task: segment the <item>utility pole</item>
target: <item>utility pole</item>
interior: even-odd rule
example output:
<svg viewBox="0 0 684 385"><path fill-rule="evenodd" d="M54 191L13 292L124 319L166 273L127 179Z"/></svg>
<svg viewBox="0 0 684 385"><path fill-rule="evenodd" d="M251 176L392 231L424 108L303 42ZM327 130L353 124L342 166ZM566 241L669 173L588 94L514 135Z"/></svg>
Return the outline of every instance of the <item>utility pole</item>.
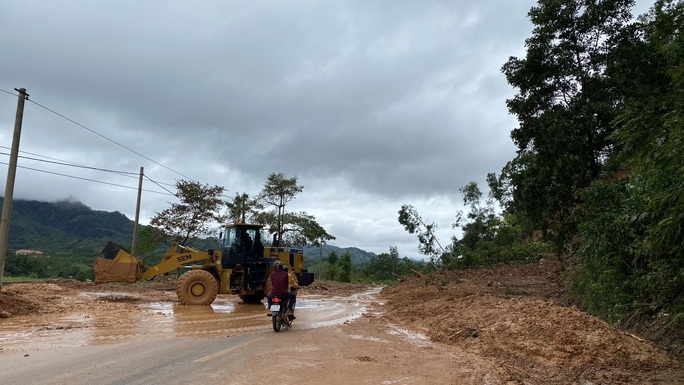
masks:
<svg viewBox="0 0 684 385"><path fill-rule="evenodd" d="M140 166L140 171L138 191L135 218L133 233L133 237L131 249L131 255L136 256L137 237L139 220L139 216L141 200L141 196L143 179L143 174L144 168Z"/></svg>
<svg viewBox="0 0 684 385"><path fill-rule="evenodd" d="M323 279L322 272L322 256L323 246L323 242L324 241L320 240L319 245L319 279Z"/></svg>
<svg viewBox="0 0 684 385"><path fill-rule="evenodd" d="M2 287L2 281L4 273L4 268L6 256L13 197L19 147L23 117L24 105L29 96L24 88L15 89L18 93L19 91L13 138L8 169L2 214L0 224L0 290Z"/></svg>

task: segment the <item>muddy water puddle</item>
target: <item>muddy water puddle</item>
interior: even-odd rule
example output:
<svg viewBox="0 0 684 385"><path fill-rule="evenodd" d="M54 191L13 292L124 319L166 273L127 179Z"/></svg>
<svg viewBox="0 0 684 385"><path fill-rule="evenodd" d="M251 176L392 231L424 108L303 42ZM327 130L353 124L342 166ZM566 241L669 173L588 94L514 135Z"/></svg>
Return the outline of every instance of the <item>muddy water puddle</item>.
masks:
<svg viewBox="0 0 684 385"><path fill-rule="evenodd" d="M209 306L184 306L174 302L154 302L131 305L128 309L82 312L59 316L50 315L29 317L19 317L0 320L0 351L35 350L53 349L57 347L105 344L132 341L143 341L182 337L206 338L211 337L226 337L232 335L271 332L271 319L266 317L267 311L264 304L246 304L235 301L222 299ZM296 309L297 319L292 327L302 329L317 328L347 322L361 315L365 309L365 299L346 297L311 297L298 298Z"/></svg>

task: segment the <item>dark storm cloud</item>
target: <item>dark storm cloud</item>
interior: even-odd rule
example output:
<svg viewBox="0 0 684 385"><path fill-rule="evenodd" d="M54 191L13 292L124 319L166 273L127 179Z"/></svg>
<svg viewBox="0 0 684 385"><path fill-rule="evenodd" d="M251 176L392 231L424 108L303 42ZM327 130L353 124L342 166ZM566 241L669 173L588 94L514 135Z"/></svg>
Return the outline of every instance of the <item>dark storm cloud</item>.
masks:
<svg viewBox="0 0 684 385"><path fill-rule="evenodd" d="M146 157L138 155L31 103L27 104L22 150L93 166L136 173L141 165L151 178L168 183L184 177L228 187L230 197L236 192L257 193L270 173L279 171L298 176L305 189L292 208L314 214L338 239L340 246L356 246L379 252L398 244L402 253L415 255L415 241L396 223L396 212L403 203L410 203L441 224L446 240L451 233L449 226L460 203L458 188L473 180L482 183L487 172L497 172L515 154L508 135L517 123L506 111L505 100L514 94L499 70L509 56L524 56L524 41L532 29L526 14L535 1L255 1L144 1L0 1L0 88L26 87L32 99ZM17 195L31 198L51 200L73 197L97 209L132 213L135 191L23 170L17 177ZM0 139L9 146L17 98L0 92ZM150 193L143 196L143 219L167 207L171 197ZM132 187L130 177L69 170L71 174ZM63 172L59 167L21 160L21 164Z"/></svg>

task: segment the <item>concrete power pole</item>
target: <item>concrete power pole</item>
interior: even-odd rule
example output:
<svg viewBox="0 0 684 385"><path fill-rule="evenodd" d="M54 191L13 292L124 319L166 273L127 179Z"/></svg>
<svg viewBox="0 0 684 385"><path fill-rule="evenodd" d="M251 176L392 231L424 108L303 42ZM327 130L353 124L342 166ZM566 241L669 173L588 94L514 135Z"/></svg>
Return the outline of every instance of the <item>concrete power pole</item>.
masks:
<svg viewBox="0 0 684 385"><path fill-rule="evenodd" d="M132 244L131 249L131 253L133 256L137 256L137 240L138 234L139 218L141 199L142 187L144 172L144 168L140 166L139 182L136 207L135 216Z"/></svg>
<svg viewBox="0 0 684 385"><path fill-rule="evenodd" d="M25 101L29 96L24 88L18 89L14 89L19 92L12 145L11 150L3 206L2 215L0 223L0 290L2 287L2 281L4 273L4 268L6 255L11 214L16 171L23 116L24 106Z"/></svg>

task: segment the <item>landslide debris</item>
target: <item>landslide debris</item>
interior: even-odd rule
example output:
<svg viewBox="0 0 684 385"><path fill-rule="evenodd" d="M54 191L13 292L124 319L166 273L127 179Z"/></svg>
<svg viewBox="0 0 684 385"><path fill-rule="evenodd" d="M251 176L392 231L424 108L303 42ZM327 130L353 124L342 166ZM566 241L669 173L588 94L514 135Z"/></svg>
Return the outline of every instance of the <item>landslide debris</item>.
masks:
<svg viewBox="0 0 684 385"><path fill-rule="evenodd" d="M428 335L431 340L460 347L496 361L503 367L513 383L569 384L573 383L652 384L684 383L684 369L681 361L671 356L660 346L615 328L603 321L572 307L563 306L562 268L556 260L543 260L536 264L497 266L493 268L467 271L436 277L423 277L411 279L385 288L381 294L386 301L386 316L396 323L407 325Z"/></svg>

